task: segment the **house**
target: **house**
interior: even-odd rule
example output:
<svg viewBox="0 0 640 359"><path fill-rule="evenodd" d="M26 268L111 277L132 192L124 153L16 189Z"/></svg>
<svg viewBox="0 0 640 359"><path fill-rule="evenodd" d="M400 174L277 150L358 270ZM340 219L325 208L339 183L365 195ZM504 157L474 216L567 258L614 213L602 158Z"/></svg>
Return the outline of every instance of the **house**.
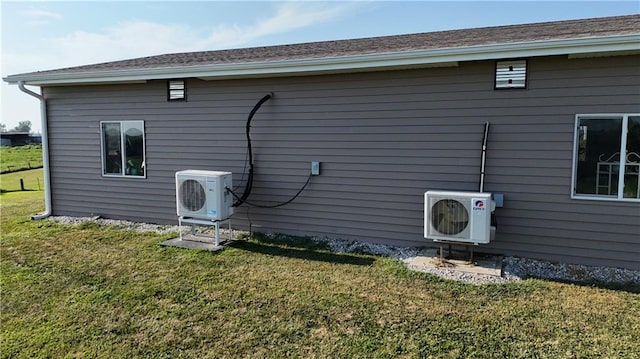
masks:
<svg viewBox="0 0 640 359"><path fill-rule="evenodd" d="M504 205L496 210L498 225L495 240L481 249L485 251L573 263L640 269L640 197L638 190L640 135L640 15L481 28L371 38L164 55L7 76L6 81L41 99L48 195L46 215L99 216L157 223L177 223L174 172L187 169L231 171L235 188L245 185L247 169L246 115L267 92L274 95L256 113L250 127L255 167L252 203L272 204L288 200L308 179L311 162L320 162L320 171L293 203L274 209L239 206L233 216L233 227L261 231L357 240L407 246L432 246L423 236L424 192L430 190L478 191L484 124L489 121L484 191L503 194ZM25 85L40 86L41 95L29 90Z"/></svg>
<svg viewBox="0 0 640 359"><path fill-rule="evenodd" d="M2 146L21 146L29 144L37 144L41 143L41 137L36 135L32 135L28 132L22 131L9 131L7 132L0 132L0 140Z"/></svg>

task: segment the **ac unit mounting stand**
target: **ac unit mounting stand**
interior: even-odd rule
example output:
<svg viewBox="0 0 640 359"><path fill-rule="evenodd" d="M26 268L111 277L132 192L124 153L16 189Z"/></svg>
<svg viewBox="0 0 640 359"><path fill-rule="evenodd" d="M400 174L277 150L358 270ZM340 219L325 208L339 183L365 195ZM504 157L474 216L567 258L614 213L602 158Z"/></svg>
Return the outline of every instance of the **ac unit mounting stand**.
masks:
<svg viewBox="0 0 640 359"><path fill-rule="evenodd" d="M229 218L222 220L207 220L181 216L178 218L179 224L179 237L181 241L190 241L210 243L212 242L210 237L196 234L196 226L200 225L203 226L213 226L215 231L214 234L213 243L216 247L220 245L220 225L224 224L228 224L228 236L227 240L230 241L232 238L231 219ZM191 225L191 233L184 237L182 228L184 223Z"/></svg>
<svg viewBox="0 0 640 359"><path fill-rule="evenodd" d="M459 242L441 241L434 241L439 244L439 256L441 261L444 262L445 258L444 253L444 244L448 245L448 257L452 255L452 245L456 245L463 246L467 249L468 258L467 260L467 264L472 265L474 264L473 259L474 261L474 246L475 244L471 244Z"/></svg>

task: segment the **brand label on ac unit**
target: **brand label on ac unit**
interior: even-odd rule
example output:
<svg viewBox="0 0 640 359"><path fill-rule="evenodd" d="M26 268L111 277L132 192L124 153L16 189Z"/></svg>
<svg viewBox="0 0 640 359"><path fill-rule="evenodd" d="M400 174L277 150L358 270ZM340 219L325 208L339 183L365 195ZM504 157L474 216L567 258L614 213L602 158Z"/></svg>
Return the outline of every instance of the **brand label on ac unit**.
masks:
<svg viewBox="0 0 640 359"><path fill-rule="evenodd" d="M486 201L481 199L473 199L473 205L472 210L477 211L484 211L486 206Z"/></svg>

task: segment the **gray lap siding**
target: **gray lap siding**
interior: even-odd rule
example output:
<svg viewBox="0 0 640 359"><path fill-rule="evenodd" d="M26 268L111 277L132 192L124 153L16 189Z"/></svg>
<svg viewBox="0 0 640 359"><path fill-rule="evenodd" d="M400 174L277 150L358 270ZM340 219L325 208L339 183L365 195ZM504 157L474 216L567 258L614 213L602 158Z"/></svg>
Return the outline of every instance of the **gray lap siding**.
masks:
<svg viewBox="0 0 640 359"><path fill-rule="evenodd" d="M321 161L321 172L293 204L277 209L251 209L249 214L253 230L420 246L432 244L422 237L423 193L430 189L475 191L478 187L483 123L490 121L485 191L504 193L504 207L497 210L499 225L497 237L485 250L546 259L640 269L640 203L575 200L570 199L574 122L576 113L640 113L640 73L638 56L576 59L561 57L530 58L527 90L493 90L494 61L464 62L457 67L297 77L210 81L187 79L187 102L166 102L166 81L152 81L142 84L49 87L44 89L48 106L54 215L93 215L158 223L176 223L173 173L185 169L221 170L234 172L234 185L240 185L246 157L245 124L250 109L267 91L276 95L261 107L253 120L251 133L256 169L252 201L268 204L287 200L306 181L311 161ZM101 176L100 121L145 120L147 179L107 178ZM248 229L247 210L241 206L233 218L234 227Z"/></svg>

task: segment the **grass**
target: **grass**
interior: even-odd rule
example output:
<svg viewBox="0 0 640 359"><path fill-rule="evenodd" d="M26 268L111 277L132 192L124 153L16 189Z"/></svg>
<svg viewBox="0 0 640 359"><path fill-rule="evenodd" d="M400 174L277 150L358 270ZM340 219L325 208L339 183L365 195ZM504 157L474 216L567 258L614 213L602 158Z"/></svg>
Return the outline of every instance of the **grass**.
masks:
<svg viewBox="0 0 640 359"><path fill-rule="evenodd" d="M42 166L42 149L41 145L25 145L27 146L12 147L0 146L0 173L7 173L30 169L41 168Z"/></svg>
<svg viewBox="0 0 640 359"><path fill-rule="evenodd" d="M32 170L27 170L16 172L0 174L0 195L9 192L20 191L21 189L20 180L23 179L24 189L28 191L42 191L44 187L43 176L43 169L34 169Z"/></svg>
<svg viewBox="0 0 640 359"><path fill-rule="evenodd" d="M396 261L366 254L333 253L306 239L286 237L244 239L218 253L157 247L157 243L171 237L87 224L71 226L44 221L29 221L29 215L42 210L41 192L7 193L0 198L2 240L0 262L1 308L0 356L7 358L48 357L92 357L277 358L290 357L327 358L636 358L640 350L640 293L534 280L499 285L471 286L409 271Z"/></svg>

